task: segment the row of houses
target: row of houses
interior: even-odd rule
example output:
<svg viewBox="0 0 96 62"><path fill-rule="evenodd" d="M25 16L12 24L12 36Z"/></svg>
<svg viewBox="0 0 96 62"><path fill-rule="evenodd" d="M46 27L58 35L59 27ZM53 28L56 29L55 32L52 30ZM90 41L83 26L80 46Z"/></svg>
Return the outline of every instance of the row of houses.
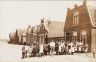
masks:
<svg viewBox="0 0 96 62"><path fill-rule="evenodd" d="M29 45L39 43L47 43L53 40L53 41L57 41L64 40L64 30L63 32L64 28L64 22L50 21L46 21L43 19L41 19L41 21L40 25L33 26L29 25L26 29L17 29L16 32L15 31L13 35L11 32L9 38L10 36L10 43L14 43L21 44L27 43Z"/></svg>
<svg viewBox="0 0 96 62"><path fill-rule="evenodd" d="M75 41L82 42L84 44L88 44L89 48L88 46L88 51L91 52L92 52L94 48L96 51L96 7L88 5L86 2L86 0L84 0L82 5L78 6L77 4L73 6L75 7L71 9L69 8L67 9L67 13L66 17L65 22L63 22L49 21L45 22L44 19L41 19L41 24L33 27L29 26L27 30L27 33L24 33L27 35L22 35L21 38L26 37L26 40L24 41L24 38L22 42L23 42L27 41L29 44L32 43L36 43L37 41L40 42L48 43L49 42L52 40L57 41L62 40L66 41L70 41L77 42ZM18 36L15 33L15 36L14 37ZM18 38L20 37L16 37Z"/></svg>

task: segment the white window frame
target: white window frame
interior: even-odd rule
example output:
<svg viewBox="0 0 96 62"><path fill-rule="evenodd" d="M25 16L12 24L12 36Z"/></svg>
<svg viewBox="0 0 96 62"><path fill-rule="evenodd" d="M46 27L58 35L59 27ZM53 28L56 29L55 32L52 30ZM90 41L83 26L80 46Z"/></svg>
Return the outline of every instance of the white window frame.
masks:
<svg viewBox="0 0 96 62"><path fill-rule="evenodd" d="M75 11L73 14L73 26L78 26L79 24L79 11Z"/></svg>
<svg viewBox="0 0 96 62"><path fill-rule="evenodd" d="M78 35L77 31L73 31L73 39L72 37L73 41L74 42L79 41L77 39L77 35ZM75 34L75 35L74 36L74 34Z"/></svg>
<svg viewBox="0 0 96 62"><path fill-rule="evenodd" d="M86 30L82 30L81 32L80 30L80 41L84 44L88 43L87 42L87 31ZM85 38L85 42L84 40Z"/></svg>

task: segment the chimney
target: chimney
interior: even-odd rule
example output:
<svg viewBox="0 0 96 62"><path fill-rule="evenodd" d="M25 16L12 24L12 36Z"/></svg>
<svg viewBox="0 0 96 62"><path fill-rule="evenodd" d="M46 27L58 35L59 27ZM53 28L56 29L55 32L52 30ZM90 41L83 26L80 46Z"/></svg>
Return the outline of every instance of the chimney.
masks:
<svg viewBox="0 0 96 62"><path fill-rule="evenodd" d="M75 3L74 8L77 8L77 4L76 5Z"/></svg>
<svg viewBox="0 0 96 62"><path fill-rule="evenodd" d="M48 25L52 24L51 23L50 19L48 22Z"/></svg>
<svg viewBox="0 0 96 62"><path fill-rule="evenodd" d="M67 8L68 12L70 9L71 8Z"/></svg>
<svg viewBox="0 0 96 62"><path fill-rule="evenodd" d="M44 23L44 18L41 19L41 24Z"/></svg>
<svg viewBox="0 0 96 62"><path fill-rule="evenodd" d="M83 5L85 5L86 4L86 0L83 0Z"/></svg>

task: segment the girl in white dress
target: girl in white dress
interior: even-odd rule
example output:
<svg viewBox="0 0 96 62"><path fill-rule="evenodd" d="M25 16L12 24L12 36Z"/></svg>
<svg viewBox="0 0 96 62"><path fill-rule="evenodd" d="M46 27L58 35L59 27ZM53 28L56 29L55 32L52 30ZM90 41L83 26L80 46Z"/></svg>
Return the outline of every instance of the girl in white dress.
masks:
<svg viewBox="0 0 96 62"><path fill-rule="evenodd" d="M30 46L28 50L28 57L31 57L32 50L33 50L32 46Z"/></svg>
<svg viewBox="0 0 96 62"><path fill-rule="evenodd" d="M43 44L40 44L39 47L39 51L41 57L43 54Z"/></svg>
<svg viewBox="0 0 96 62"><path fill-rule="evenodd" d="M61 53L61 49L62 45L60 43L59 45L59 55Z"/></svg>

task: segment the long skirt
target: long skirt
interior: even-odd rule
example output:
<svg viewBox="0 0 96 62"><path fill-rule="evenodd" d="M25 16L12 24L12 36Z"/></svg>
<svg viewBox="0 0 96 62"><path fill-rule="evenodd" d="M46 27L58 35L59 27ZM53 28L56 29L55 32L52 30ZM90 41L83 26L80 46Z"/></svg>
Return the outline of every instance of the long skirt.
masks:
<svg viewBox="0 0 96 62"><path fill-rule="evenodd" d="M43 53L43 45L40 45L40 48L39 53Z"/></svg>

